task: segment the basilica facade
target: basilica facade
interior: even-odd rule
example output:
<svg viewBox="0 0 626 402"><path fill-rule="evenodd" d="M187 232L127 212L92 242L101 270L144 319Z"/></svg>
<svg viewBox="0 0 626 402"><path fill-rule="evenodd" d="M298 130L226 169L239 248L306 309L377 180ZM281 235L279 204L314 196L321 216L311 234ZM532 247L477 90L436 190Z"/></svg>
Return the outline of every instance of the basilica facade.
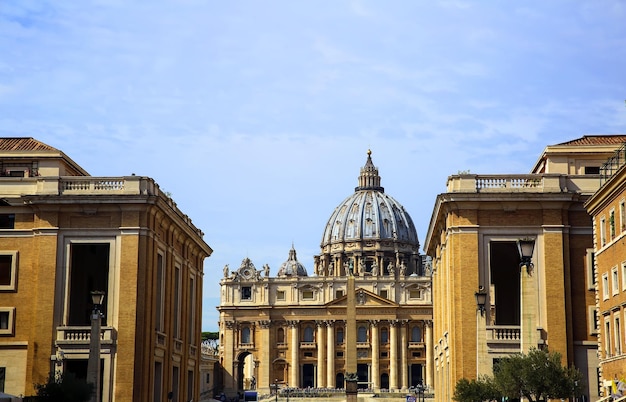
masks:
<svg viewBox="0 0 626 402"><path fill-rule="evenodd" d="M384 191L379 174L368 151L366 163L361 169L356 190L335 208L323 230L320 254L315 256L311 275L297 258L296 249L292 246L287 259L274 273L266 263L260 270L246 257L235 271L225 266L221 281L220 322L220 360L222 367L222 388L228 396L252 388L268 393L275 387L316 388L344 388L344 380L348 367L356 366L359 387L374 390L402 391L419 384L427 386L433 383L431 270L425 257L419 254L419 242L413 221L402 205ZM356 335L353 341L346 336L347 320L356 321ZM354 278L355 295L348 295L348 278ZM355 309L348 308L348 300L355 300ZM347 361L349 356L356 356L356 364Z"/></svg>

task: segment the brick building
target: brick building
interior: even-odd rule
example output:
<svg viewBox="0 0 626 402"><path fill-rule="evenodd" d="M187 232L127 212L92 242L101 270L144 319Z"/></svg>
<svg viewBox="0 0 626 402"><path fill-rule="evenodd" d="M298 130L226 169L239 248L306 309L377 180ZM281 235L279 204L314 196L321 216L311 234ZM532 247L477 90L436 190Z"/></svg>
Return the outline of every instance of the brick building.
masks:
<svg viewBox="0 0 626 402"><path fill-rule="evenodd" d="M436 399L442 401L451 400L455 385L460 378L471 379L483 374L491 374L498 359L519 351L526 352L532 348L545 348L561 354L564 364L575 364L585 377L587 399L598 396L597 331L593 314L595 307L595 293L592 278L592 221L583 204L598 190L600 182L600 167L625 140L626 136L585 136L572 141L546 147L530 174L490 175L460 174L449 177L446 191L437 198L425 241L425 253L433 258L433 331ZM519 239L533 239L535 245L530 266L521 268L517 244ZM485 305L478 305L476 295L485 294Z"/></svg>
<svg viewBox="0 0 626 402"><path fill-rule="evenodd" d="M72 372L81 377L85 376L89 346L90 314L90 290L104 291L101 351L102 401L166 401L169 391L177 401L199 400L199 388L203 263L213 250L204 242L202 233L151 178L138 176L112 177L93 177L61 151L31 138L0 138L0 368L4 375L3 391L11 394L33 395L33 384L45 382L49 374Z"/></svg>
<svg viewBox="0 0 626 402"><path fill-rule="evenodd" d="M593 218L594 236L594 270L589 272L587 282L590 288L596 288L597 307L588 313L597 319L601 383L605 397L615 393L626 396L626 388L617 387L617 383L626 381L626 343L624 328L626 309L626 225L626 145L622 146L602 167L600 171L602 180L600 189L584 204Z"/></svg>

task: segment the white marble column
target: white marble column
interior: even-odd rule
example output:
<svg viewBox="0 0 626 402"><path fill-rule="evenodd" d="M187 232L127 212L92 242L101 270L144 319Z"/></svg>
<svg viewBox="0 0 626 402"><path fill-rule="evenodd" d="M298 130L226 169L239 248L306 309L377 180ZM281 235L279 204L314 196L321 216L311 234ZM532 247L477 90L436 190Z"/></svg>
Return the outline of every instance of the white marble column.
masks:
<svg viewBox="0 0 626 402"><path fill-rule="evenodd" d="M298 321L290 321L289 324L291 332L291 341L290 347L291 353L290 372L289 387L300 387L299 380L299 352L300 348L299 341L299 332Z"/></svg>
<svg viewBox="0 0 626 402"><path fill-rule="evenodd" d="M434 363L433 342L432 327L433 323L432 320L425 320L425 336L426 358L426 381L425 385L432 387L434 386Z"/></svg>
<svg viewBox="0 0 626 402"><path fill-rule="evenodd" d="M326 364L325 364L327 356L325 356L326 345L325 330L325 326L323 321L316 321L317 331L317 372L317 382L316 387L321 388L325 387L326 382L325 380Z"/></svg>
<svg viewBox="0 0 626 402"><path fill-rule="evenodd" d="M371 361L371 376L370 380L372 383L372 388L376 391L380 391L380 382L379 363L380 351L379 330L378 326L379 322L378 320L370 320L371 332L371 348L372 352Z"/></svg>
<svg viewBox="0 0 626 402"><path fill-rule="evenodd" d="M401 388L404 393L408 388L407 382L408 380L408 357L407 355L408 351L407 328L408 324L405 320L400 327L400 335L401 339L400 343L401 353L401 360L400 375L401 377L400 382Z"/></svg>
<svg viewBox="0 0 626 402"><path fill-rule="evenodd" d="M327 340L327 364L326 371L327 379L326 383L328 388L335 388L335 349L334 328L333 321L326 321L327 331L326 330Z"/></svg>
<svg viewBox="0 0 626 402"><path fill-rule="evenodd" d="M390 391L393 392L398 390L398 352L397 329L398 323L395 319L390 322Z"/></svg>

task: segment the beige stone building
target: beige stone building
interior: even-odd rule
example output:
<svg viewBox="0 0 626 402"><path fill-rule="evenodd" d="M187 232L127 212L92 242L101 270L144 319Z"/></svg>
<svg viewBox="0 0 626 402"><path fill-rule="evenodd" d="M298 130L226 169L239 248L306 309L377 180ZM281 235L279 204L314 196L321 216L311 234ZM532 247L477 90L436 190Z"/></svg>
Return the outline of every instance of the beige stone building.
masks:
<svg viewBox="0 0 626 402"><path fill-rule="evenodd" d="M601 168L602 187L586 202L586 207L593 219L594 235L594 254L595 270L588 272L587 283L590 289L596 288L597 308L588 314L596 314L599 350L600 372L604 396L615 394L626 395L624 386L616 386L620 382L626 382L626 343L624 330L626 317L626 169L626 145L622 145L610 159Z"/></svg>
<svg viewBox="0 0 626 402"><path fill-rule="evenodd" d="M229 397L254 386L262 393L269 393L273 386L304 388L344 388L344 376L350 366L347 357L354 356L360 387L375 390L405 391L416 384L433 385L432 316L430 270L423 256L419 254L419 243L414 225L407 211L381 187L380 177L369 152L366 163L361 170L355 192L344 200L332 213L322 232L321 253L315 256L311 275L298 260L293 246L286 261L274 273L267 264L258 270L248 257L233 271L226 265L221 283L220 322L220 357L223 368L223 390ZM354 280L354 297L356 308L353 318L348 316L348 278L352 272ZM352 332L345 329L348 322L356 322L354 343L345 338Z"/></svg>
<svg viewBox="0 0 626 402"><path fill-rule="evenodd" d="M595 301L592 256L592 220L583 205L600 186L600 167L625 140L626 136L586 136L569 142L546 147L530 174L492 175L459 174L448 178L446 193L438 195L425 241L425 251L433 260L434 330L435 394L438 401L450 401L456 382L463 377L471 379L483 374L490 374L499 358L532 348L547 348L562 355L563 363L574 364L582 371L587 387L585 400L598 396L597 327L594 319ZM533 239L535 247L530 266L521 268L517 242L521 239ZM478 305L476 293L486 295L485 305Z"/></svg>
<svg viewBox="0 0 626 402"><path fill-rule="evenodd" d="M213 252L203 239L203 234L151 178L138 176L112 177L93 177L61 151L31 138L0 138L0 368L4 375L3 391L11 394L33 395L33 383L44 383L50 374L73 372L79 377L85 377L90 339L90 290L104 291L101 348L102 401L166 401L170 391L174 401L198 400L199 390L203 261Z"/></svg>

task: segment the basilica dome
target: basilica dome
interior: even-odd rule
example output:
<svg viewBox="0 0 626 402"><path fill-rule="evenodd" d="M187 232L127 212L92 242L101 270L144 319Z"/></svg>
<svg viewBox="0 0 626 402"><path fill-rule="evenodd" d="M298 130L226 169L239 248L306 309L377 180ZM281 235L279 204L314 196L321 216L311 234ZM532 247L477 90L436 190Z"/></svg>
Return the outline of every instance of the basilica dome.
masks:
<svg viewBox="0 0 626 402"><path fill-rule="evenodd" d="M371 151L369 151L365 166L361 168L359 179L359 186L355 188L355 192L337 206L328 221L323 234L322 243L322 248L331 244L336 243L367 241L382 241L389 240L395 243L402 243L419 247L419 243L416 230L411 218L402 205L390 196L384 193L384 188L380 186L380 177L377 169L374 165L371 158Z"/></svg>
<svg viewBox="0 0 626 402"><path fill-rule="evenodd" d="M297 260L296 251L293 244L288 258L280 267L277 274L278 277L293 276L307 276L307 272L305 267Z"/></svg>

